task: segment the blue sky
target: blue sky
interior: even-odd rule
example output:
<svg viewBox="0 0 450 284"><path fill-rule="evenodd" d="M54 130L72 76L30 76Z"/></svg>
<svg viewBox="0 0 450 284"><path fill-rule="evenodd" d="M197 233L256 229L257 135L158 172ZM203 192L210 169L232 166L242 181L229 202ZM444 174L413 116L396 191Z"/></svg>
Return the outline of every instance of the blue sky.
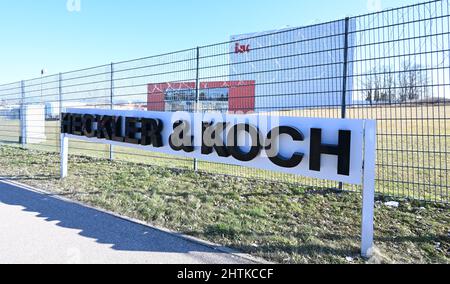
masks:
<svg viewBox="0 0 450 284"><path fill-rule="evenodd" d="M383 9L421 2L417 0L279 0L72 0L80 3L79 12L77 4L68 7L67 0L1 0L0 5L0 84L39 77L41 68L46 68L50 74L173 51L229 40L230 35L277 29L288 26L295 27L366 13L374 9Z"/></svg>

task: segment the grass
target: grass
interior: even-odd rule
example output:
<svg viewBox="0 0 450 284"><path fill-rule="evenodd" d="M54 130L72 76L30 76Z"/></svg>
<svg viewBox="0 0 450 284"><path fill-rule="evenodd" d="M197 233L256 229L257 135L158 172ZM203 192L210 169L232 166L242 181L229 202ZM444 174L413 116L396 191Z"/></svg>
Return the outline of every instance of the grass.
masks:
<svg viewBox="0 0 450 284"><path fill-rule="evenodd" d="M353 107L348 109L347 114L349 118L357 118L378 119L378 143L377 192L400 198L406 197L414 199L450 203L450 181L448 176L450 160L450 105L421 106L382 106L372 107L366 106L359 108ZM337 187L335 182L319 182L315 180L290 175L226 165L203 162L199 162L199 170L215 174L224 174L309 185L320 187ZM193 169L193 160L119 147L116 147L116 158L121 160L179 169ZM97 158L109 158L109 146L72 140L70 144L70 154L85 155ZM30 149L50 151L59 151L59 132L58 123L54 121L48 121L46 127L47 141L38 145L28 145ZM341 112L339 108L333 109L309 109L271 113L287 116L340 118ZM0 120L0 142L17 143L20 135L19 126L19 121ZM360 189L356 187L346 186L347 189Z"/></svg>
<svg viewBox="0 0 450 284"><path fill-rule="evenodd" d="M170 170L166 168L121 161L110 162L106 159L70 156L70 176L62 181L58 179L59 164L58 155L35 150L25 150L8 146L0 146L0 174L81 202L224 245L279 263L348 263L349 256L354 264L367 262L359 257L359 245L361 198L358 193L338 193L326 190L321 191L286 183L214 175L183 170ZM382 203L388 200L377 200L375 217L375 232L377 252L367 263L450 263L450 211L448 206L402 200L398 209L389 208Z"/></svg>

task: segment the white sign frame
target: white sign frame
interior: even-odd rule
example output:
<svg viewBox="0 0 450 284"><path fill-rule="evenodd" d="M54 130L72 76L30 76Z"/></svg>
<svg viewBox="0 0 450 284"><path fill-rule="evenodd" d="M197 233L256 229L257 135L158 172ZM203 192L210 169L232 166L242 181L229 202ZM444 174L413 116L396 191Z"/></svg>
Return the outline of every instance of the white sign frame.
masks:
<svg viewBox="0 0 450 284"><path fill-rule="evenodd" d="M310 128L333 129L335 133L324 131L323 136L323 143L337 144L336 130L352 130L351 149L361 150L361 156L351 154L351 176L340 176L336 173L336 167L331 166L327 168L327 165L337 165L337 157L328 157L324 154L321 172L313 172L303 169L281 169L261 160L257 160L253 163L246 163L237 161L232 158L222 158L215 154L207 156L201 155L200 146L195 146L195 151L191 153L175 152L167 145L161 148L154 148L150 146L143 146L68 134L61 134L61 178L63 179L68 176L69 139L73 139L110 145L128 147L143 150L200 159L213 162L223 163L293 174L314 178L334 180L345 183L362 185L363 190L361 254L364 257L370 257L373 251L375 182L376 144L376 120L328 119L260 116L256 115L227 115L225 119L222 114L202 114L135 111L125 111L97 109L67 109L66 113L77 114L106 115L126 117L161 119L165 124L164 137L171 133L173 123L183 118L196 122L192 127L192 134L197 140L201 135L201 127L197 127L203 120L219 122L226 121L253 123L261 128L264 136L276 122L279 126L298 126L305 136L302 150L308 153L309 144L308 133L302 127ZM269 117L275 121L268 122L266 126L258 124L258 117ZM307 167L309 157L306 155L302 166ZM201 145L201 141L196 140L193 145ZM262 160L267 158L260 154Z"/></svg>

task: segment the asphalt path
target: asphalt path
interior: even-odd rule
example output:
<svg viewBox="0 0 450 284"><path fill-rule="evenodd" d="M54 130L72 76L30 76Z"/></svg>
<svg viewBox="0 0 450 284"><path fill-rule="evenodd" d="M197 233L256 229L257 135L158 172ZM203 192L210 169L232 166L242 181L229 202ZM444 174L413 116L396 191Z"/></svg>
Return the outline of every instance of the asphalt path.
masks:
<svg viewBox="0 0 450 284"><path fill-rule="evenodd" d="M25 263L38 264L88 264L92 263L135 264L244 264L253 263L249 259L225 252L220 248L186 239L174 234L128 220L57 197L4 181L0 181L0 263L7 264Z"/></svg>

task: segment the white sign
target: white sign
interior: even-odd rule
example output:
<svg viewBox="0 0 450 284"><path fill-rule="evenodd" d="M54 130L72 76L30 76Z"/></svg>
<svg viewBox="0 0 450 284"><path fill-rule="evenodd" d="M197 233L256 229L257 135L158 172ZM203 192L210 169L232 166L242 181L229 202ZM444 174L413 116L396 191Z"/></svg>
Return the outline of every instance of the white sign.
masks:
<svg viewBox="0 0 450 284"><path fill-rule="evenodd" d="M373 213L376 127L375 121L367 120L327 119L270 116L264 115L233 115L218 113L201 113L101 110L103 109L69 109L61 115L62 151L62 169L61 174L63 178L67 176L68 137L91 142L136 148L137 149L198 159L207 161L273 171L364 186L364 207L363 218L366 222L363 226L364 230L369 231L364 239L363 254L368 254L373 242Z"/></svg>

